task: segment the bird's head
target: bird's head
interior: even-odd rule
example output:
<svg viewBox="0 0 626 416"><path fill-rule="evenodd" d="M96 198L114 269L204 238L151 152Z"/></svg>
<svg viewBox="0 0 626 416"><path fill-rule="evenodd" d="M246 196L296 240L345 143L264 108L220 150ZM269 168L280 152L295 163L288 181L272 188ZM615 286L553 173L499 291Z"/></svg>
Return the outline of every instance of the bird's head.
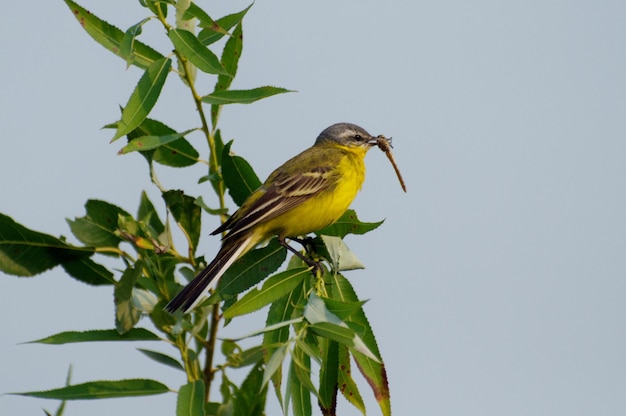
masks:
<svg viewBox="0 0 626 416"><path fill-rule="evenodd" d="M348 123L338 123L332 125L321 132L315 142L316 145L325 143L334 142L344 146L369 148L377 144L378 138L371 135L364 129L354 124Z"/></svg>

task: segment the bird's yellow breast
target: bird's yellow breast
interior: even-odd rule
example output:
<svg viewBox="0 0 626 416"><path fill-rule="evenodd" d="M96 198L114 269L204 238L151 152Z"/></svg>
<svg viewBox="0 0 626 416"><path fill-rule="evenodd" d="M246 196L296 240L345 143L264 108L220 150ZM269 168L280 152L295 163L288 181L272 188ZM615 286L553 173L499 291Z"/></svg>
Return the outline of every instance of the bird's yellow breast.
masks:
<svg viewBox="0 0 626 416"><path fill-rule="evenodd" d="M362 186L365 178L365 166L364 159L367 149L357 149L340 146L344 153L334 168L339 175L334 185L322 191L307 201L262 225L264 235L269 236L278 234L285 237L293 237L305 235L323 228L333 223L347 210Z"/></svg>

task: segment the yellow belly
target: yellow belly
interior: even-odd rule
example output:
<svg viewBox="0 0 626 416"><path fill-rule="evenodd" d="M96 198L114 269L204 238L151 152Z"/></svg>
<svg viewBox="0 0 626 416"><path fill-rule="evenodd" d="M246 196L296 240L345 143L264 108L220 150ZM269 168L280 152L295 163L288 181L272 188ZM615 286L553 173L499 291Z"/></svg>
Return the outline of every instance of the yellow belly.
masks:
<svg viewBox="0 0 626 416"><path fill-rule="evenodd" d="M338 168L343 174L334 188L330 188L322 192L300 205L269 221L263 225L263 234L268 237L276 234L286 237L298 237L316 231L333 223L347 210L364 182L365 176L365 168L363 155L349 153L338 163Z"/></svg>

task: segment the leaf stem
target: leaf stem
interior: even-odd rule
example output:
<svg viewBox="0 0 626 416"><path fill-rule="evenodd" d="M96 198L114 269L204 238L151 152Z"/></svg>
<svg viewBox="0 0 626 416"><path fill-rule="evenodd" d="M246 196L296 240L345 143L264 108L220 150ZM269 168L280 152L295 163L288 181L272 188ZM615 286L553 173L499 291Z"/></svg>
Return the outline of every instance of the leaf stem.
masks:
<svg viewBox="0 0 626 416"><path fill-rule="evenodd" d="M219 172L219 162L214 135L217 123L210 130L203 106L202 98L196 89L194 80L188 67L189 61L176 50L174 52L183 70L182 76L190 90L194 102L201 121L201 130L204 134L209 150L209 172L214 173ZM213 363L217 338L217 331L221 317L219 311L219 304L215 304L212 309L209 335L206 344L205 342L206 356L203 372L203 377L205 385L205 400L208 401L214 372L213 367ZM220 180L216 192L219 202L219 207L222 212L225 208L225 187L223 181ZM159 19L168 33L171 29L171 27L167 22L164 16L159 12ZM195 249L190 246L190 258L192 258ZM186 352L184 352L185 359L188 359ZM182 344L180 347L186 348ZM187 364L192 367L192 363ZM222 215L222 221L225 221ZM191 245L191 239L188 240Z"/></svg>

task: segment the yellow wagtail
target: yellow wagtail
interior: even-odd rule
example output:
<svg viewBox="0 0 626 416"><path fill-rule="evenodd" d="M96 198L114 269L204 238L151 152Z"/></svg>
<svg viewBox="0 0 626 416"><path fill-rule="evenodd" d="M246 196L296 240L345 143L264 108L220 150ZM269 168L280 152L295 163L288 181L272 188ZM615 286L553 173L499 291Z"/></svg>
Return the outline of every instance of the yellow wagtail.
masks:
<svg viewBox="0 0 626 416"><path fill-rule="evenodd" d="M365 155L370 148L378 144L378 139L359 126L347 123L337 123L322 131L312 146L286 162L270 174L266 181L246 199L239 209L210 235L228 231L222 241L222 245L214 260L187 285L165 308L171 313L181 309L186 313L193 309L207 294L233 262L258 244L276 235L281 244L293 252L298 253L286 243L285 238L295 238L321 229L333 223L346 211L360 189L365 179Z"/></svg>

